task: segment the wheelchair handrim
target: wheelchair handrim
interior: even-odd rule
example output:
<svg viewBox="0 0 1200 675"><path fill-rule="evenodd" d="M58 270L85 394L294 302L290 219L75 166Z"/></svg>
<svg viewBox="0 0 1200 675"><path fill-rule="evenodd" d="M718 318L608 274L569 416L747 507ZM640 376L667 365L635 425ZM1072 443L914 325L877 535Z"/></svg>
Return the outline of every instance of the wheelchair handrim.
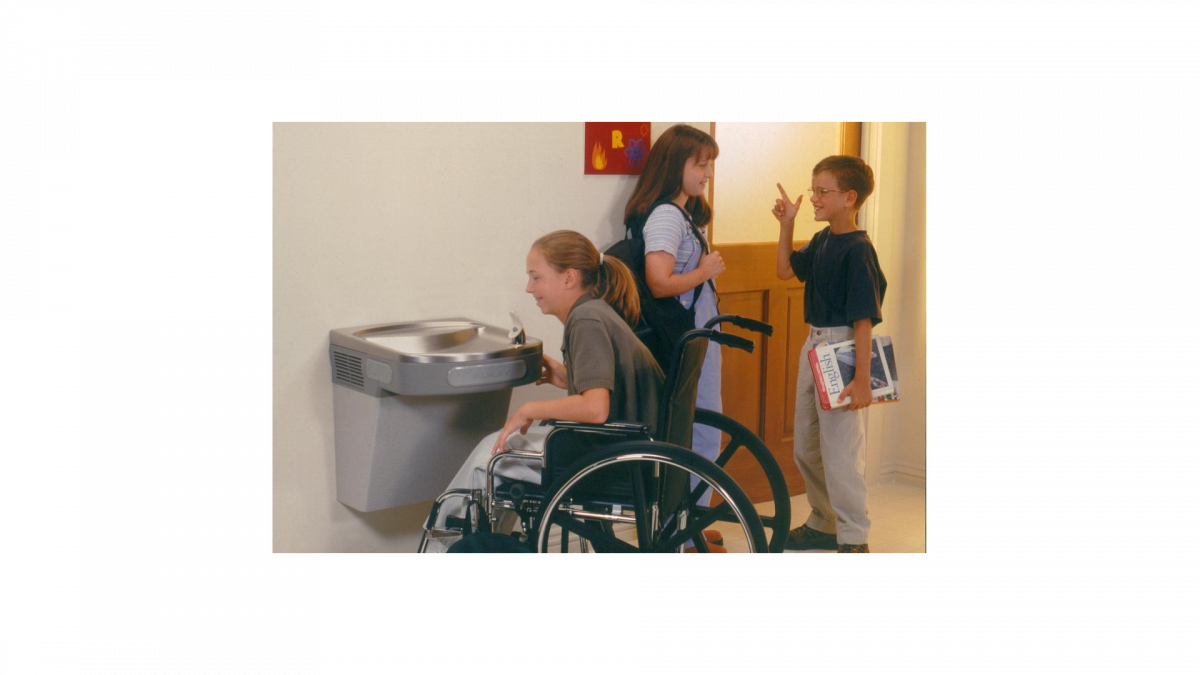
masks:
<svg viewBox="0 0 1200 675"><path fill-rule="evenodd" d="M664 455L649 453L633 453L599 461L574 476L547 501L546 514L539 525L537 551L544 552L543 545L548 539L552 511L557 509L560 497L578 482L590 474L607 466L624 462L650 460L678 468L689 473L698 475L693 468L685 466ZM751 553L755 552L754 540L749 525L740 509L733 507L732 511L737 515ZM710 483L726 502L732 505L736 503L728 491L719 485Z"/></svg>

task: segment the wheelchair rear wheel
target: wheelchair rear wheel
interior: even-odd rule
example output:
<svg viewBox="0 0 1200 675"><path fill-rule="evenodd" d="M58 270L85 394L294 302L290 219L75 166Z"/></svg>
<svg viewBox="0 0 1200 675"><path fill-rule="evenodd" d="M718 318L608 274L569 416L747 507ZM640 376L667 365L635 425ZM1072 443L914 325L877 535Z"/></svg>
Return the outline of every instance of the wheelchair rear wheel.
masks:
<svg viewBox="0 0 1200 675"><path fill-rule="evenodd" d="M715 428L731 437L714 463L725 469L732 458L749 455L757 463L766 477L772 493L773 515L758 514L763 526L771 531L769 551L774 553L783 552L791 522L791 502L788 488L781 469L768 448L754 433L736 421L724 415L707 409L697 408L695 412L695 424ZM727 520L727 516L720 519Z"/></svg>
<svg viewBox="0 0 1200 675"><path fill-rule="evenodd" d="M688 539L700 538L703 530L719 519L740 524L751 552L767 552L768 544L762 524L749 498L720 467L688 450L674 445L650 441L631 441L616 444L587 454L576 462L546 492L547 497L536 519L536 552L550 552L552 535L557 533L563 543L571 533L581 538L584 549L590 548L598 552L677 552ZM713 509L700 508L694 501L699 497L688 492L686 476L680 480L681 474L699 477L701 493L710 487L725 500ZM597 471L610 480L619 475L624 478L616 500L605 496L605 488L596 486Z"/></svg>

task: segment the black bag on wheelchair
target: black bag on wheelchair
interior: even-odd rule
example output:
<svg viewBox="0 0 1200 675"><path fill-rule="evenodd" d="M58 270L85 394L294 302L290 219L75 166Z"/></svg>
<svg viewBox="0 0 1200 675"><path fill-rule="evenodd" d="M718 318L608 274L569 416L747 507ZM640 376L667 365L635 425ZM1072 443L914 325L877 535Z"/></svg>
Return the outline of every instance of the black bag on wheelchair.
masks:
<svg viewBox="0 0 1200 675"><path fill-rule="evenodd" d="M618 443L631 440L650 440L646 427L640 424L620 423L609 423L610 427L625 427L618 433L601 431L585 424L556 422L559 429L551 433L546 439L542 478L542 486L548 487L567 474L567 470L578 459L596 450ZM631 493L628 487L628 470L624 467L607 467L593 473L584 479L580 486L581 493L597 497L602 495L624 501ZM584 432L570 433L582 428Z"/></svg>

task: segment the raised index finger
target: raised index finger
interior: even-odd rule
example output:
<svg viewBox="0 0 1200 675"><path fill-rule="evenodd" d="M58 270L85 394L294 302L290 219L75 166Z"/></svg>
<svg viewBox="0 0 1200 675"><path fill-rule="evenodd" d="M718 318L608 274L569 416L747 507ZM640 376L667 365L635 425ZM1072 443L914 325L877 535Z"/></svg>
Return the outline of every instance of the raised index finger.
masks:
<svg viewBox="0 0 1200 675"><path fill-rule="evenodd" d="M780 183L777 183L777 187L779 190L785 201L790 203L791 201L785 190Z"/></svg>

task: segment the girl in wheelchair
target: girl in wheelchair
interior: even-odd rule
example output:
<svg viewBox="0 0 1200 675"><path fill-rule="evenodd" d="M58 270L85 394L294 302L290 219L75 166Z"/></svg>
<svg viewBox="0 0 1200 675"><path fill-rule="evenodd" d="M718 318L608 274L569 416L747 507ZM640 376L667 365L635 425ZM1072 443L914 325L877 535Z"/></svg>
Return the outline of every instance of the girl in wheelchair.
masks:
<svg viewBox="0 0 1200 675"><path fill-rule="evenodd" d="M525 258L528 278L526 289L543 313L553 315L563 323L562 363L543 354L542 373L537 385L548 384L567 390L567 397L523 403L499 431L484 438L468 458L447 489L483 489L486 483L486 468L491 456L504 449L541 454L549 427L533 426L534 421L549 419L597 424L615 421L637 422L652 427L656 424L664 375L655 359L631 329L639 319L639 302L633 274L620 260L603 256L587 238L574 231L558 230L536 240ZM495 471L498 476L534 483L540 482L540 460L514 459L498 463ZM461 503L447 503L441 514L460 518L466 507Z"/></svg>

